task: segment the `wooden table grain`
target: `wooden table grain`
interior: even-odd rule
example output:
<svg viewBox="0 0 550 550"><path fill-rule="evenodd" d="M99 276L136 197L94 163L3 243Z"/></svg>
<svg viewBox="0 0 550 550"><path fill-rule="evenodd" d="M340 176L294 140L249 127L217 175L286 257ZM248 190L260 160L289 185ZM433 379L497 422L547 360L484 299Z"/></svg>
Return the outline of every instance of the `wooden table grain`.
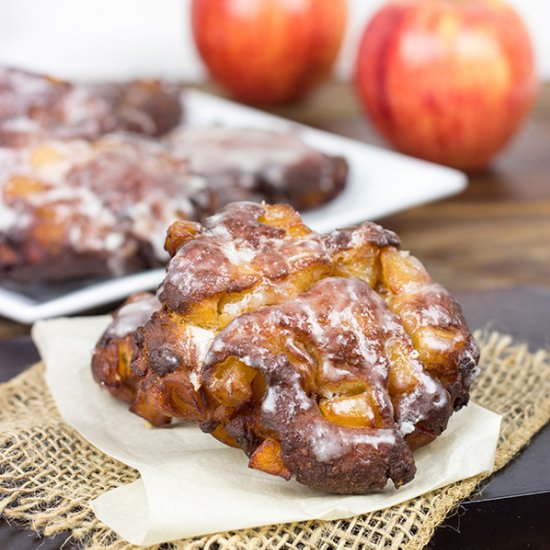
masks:
<svg viewBox="0 0 550 550"><path fill-rule="evenodd" d="M504 152L499 155L488 170L469 175L470 182L466 191L459 195L439 202L427 204L380 220L381 224L397 232L405 249L409 249L424 262L434 279L453 291L504 288L519 286L538 286L550 288L550 83L542 86L535 106L528 120ZM362 112L352 86L344 83L327 83L306 100L299 104L271 109L273 113L332 132L380 146L387 147ZM28 327L0 318L0 339L28 332ZM220 93L214 86L203 86L209 92Z"/></svg>

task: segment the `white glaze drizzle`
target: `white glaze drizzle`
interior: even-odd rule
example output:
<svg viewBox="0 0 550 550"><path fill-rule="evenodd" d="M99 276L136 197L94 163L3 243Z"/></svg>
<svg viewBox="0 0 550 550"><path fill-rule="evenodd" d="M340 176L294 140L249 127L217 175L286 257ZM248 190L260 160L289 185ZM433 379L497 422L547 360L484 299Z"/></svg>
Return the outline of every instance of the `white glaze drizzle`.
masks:
<svg viewBox="0 0 550 550"><path fill-rule="evenodd" d="M306 435L315 453L317 460L324 463L333 461L351 452L356 445L368 445L376 449L381 445L393 445L397 442L394 430L388 429L384 429L374 430L370 433L355 433L349 430L330 430L325 423L316 423L311 430Z"/></svg>
<svg viewBox="0 0 550 550"><path fill-rule="evenodd" d="M107 334L112 337L122 338L135 331L138 327L142 326L150 319L154 312L158 311L162 307L156 296L152 295L146 295L135 301L123 305L118 311L115 318L107 330Z"/></svg>

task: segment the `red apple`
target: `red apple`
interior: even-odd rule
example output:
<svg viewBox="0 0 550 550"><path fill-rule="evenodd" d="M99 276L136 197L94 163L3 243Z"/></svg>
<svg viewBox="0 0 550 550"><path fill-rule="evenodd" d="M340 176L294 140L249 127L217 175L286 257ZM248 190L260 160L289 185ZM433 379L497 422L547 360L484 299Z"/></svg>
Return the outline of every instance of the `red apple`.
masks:
<svg viewBox="0 0 550 550"><path fill-rule="evenodd" d="M390 143L403 152L433 161L465 169L483 168L514 134L531 107L536 91L533 51L528 33L518 15L501 0L406 0L391 2L377 12L364 31L358 52L356 68L356 83L359 95L377 128Z"/></svg>
<svg viewBox="0 0 550 550"><path fill-rule="evenodd" d="M273 103L290 101L302 97L328 74L341 45L346 23L346 0L192 0L192 27L196 45L213 78L223 85L236 99L253 103Z"/></svg>

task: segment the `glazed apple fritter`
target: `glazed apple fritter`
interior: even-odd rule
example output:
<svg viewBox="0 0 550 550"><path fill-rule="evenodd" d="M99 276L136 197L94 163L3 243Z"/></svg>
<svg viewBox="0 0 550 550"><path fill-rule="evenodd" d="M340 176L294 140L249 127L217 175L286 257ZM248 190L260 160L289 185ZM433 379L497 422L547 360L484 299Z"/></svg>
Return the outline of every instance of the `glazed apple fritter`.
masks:
<svg viewBox="0 0 550 550"><path fill-rule="evenodd" d="M234 201L248 201L276 203L288 203L298 210L305 210L320 206L337 196L344 188L348 172L348 166L345 158L326 154L306 144L297 132L288 131L278 132L249 128L220 127L204 128L187 128L183 127L172 132L164 139L171 151L178 156L188 159L191 171L206 178L215 196L215 211Z"/></svg>
<svg viewBox="0 0 550 550"><path fill-rule="evenodd" d="M445 429L450 415L467 403L469 387L477 371L478 348L454 299L431 279L417 259L400 250L396 235L371 222L321 236L309 230L289 206L234 203L201 224L180 221L171 225L165 245L172 258L157 300L149 294L123 306L98 344L93 357L94 377L117 397L130 401L131 410L158 426L176 417L197 421L203 429L229 445L242 448L250 458L250 467L287 478L293 477L312 488L339 493L362 493L384 487L390 478L397 487L411 480L415 472L413 450L432 441ZM133 315L138 308L144 315Z"/></svg>
<svg viewBox="0 0 550 550"><path fill-rule="evenodd" d="M179 123L182 116L181 97L182 87L152 80L141 80L124 83L96 84L80 84L67 82L47 75L38 74L11 67L0 66L0 147L18 147L37 144L46 139L94 139L111 132L128 131L156 137L165 134Z"/></svg>

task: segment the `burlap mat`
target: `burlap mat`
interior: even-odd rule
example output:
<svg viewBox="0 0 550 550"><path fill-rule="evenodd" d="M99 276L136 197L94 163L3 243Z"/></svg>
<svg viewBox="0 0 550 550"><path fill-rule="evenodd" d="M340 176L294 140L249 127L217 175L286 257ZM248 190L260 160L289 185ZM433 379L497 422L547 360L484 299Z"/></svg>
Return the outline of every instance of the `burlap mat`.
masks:
<svg viewBox="0 0 550 550"><path fill-rule="evenodd" d="M6 518L29 526L47 536L62 532L85 548L114 549L133 548L96 519L88 504L89 500L114 487L134 481L138 476L135 471L96 450L63 422L45 385L42 365L37 365L0 388L0 512ZM445 487L392 508L347 520L331 521L315 521L271 526L213 535L162 545L163 549L195 548L246 549L350 548L421 549L427 544L435 528L460 501L472 493L485 475ZM547 352L530 353L525 344L515 344L510 337L494 333L489 335L477 335L482 346L481 375L472 391L472 397L477 403L503 415L503 424L496 456L496 469L503 467L550 418L550 366Z"/></svg>

